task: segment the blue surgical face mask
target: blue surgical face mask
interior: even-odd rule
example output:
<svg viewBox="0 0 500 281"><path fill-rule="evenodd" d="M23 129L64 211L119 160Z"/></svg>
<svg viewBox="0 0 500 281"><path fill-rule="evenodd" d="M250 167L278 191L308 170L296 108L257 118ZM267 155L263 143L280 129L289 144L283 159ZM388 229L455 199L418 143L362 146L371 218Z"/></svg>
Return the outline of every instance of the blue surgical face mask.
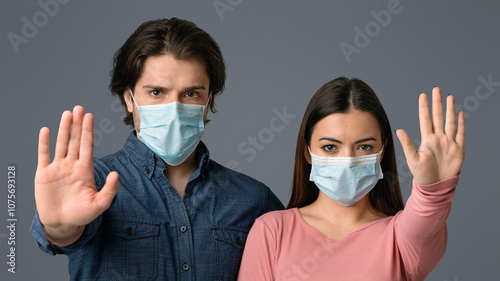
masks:
<svg viewBox="0 0 500 281"><path fill-rule="evenodd" d="M322 192L343 206L350 206L356 203L371 191L378 181L383 178L383 173L380 164L381 155L383 151L383 147L380 153L357 157L323 157L313 154L309 149L312 159L312 166L310 178Z"/></svg>
<svg viewBox="0 0 500 281"><path fill-rule="evenodd" d="M138 135L142 142L169 165L175 166L184 162L197 146L204 132L204 119L205 105L196 105L173 102L167 104L138 106L131 89L131 96L136 106L138 107L140 116L140 131Z"/></svg>

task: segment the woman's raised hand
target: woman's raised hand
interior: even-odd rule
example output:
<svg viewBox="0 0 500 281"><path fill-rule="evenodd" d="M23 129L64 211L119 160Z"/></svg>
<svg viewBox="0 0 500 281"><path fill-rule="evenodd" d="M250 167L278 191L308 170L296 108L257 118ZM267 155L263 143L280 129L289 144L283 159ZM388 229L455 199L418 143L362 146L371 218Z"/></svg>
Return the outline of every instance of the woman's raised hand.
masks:
<svg viewBox="0 0 500 281"><path fill-rule="evenodd" d="M405 130L397 130L396 133L401 143L410 170L416 182L421 185L431 184L457 175L459 174L464 160L464 154L465 124L463 112L455 113L455 101L453 96L448 95L446 102L446 118L443 130L443 108L441 91L438 87L434 87L432 94L432 121L429 109L427 95L422 93L419 98L419 116L421 136L421 146L416 150Z"/></svg>

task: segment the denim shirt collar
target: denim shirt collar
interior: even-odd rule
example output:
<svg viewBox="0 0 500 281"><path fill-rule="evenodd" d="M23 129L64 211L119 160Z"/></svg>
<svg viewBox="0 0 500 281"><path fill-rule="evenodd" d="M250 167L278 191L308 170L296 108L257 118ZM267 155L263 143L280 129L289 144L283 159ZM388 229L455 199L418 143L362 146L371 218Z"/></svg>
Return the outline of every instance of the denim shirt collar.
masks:
<svg viewBox="0 0 500 281"><path fill-rule="evenodd" d="M166 168L165 164L162 159L151 150L141 141L137 138L135 129L133 130L128 137L123 150L128 154L132 162L137 168L145 173L150 180L154 173L157 164L162 170ZM198 168L191 177L192 179L198 177L206 168L210 160L210 155L208 149L204 143L200 141L196 149L196 160L198 163Z"/></svg>

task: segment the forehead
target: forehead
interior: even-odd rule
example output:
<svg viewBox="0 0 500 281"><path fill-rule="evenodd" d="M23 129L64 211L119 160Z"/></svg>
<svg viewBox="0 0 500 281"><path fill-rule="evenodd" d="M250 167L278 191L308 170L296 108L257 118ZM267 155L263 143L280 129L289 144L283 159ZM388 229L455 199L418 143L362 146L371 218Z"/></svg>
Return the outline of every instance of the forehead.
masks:
<svg viewBox="0 0 500 281"><path fill-rule="evenodd" d="M346 113L334 113L325 117L316 123L312 133L312 138L317 140L322 137L326 136L338 139L342 141L353 141L370 136L375 138L380 139L381 133L379 125L375 117L373 114L366 112L353 109Z"/></svg>
<svg viewBox="0 0 500 281"><path fill-rule="evenodd" d="M151 83L162 85L166 83L170 84L164 86L175 86L175 84L202 84L209 83L209 78L205 66L201 61L193 59L185 60L177 59L170 55L161 55L159 56L151 56L146 59L143 66L143 70L138 82Z"/></svg>

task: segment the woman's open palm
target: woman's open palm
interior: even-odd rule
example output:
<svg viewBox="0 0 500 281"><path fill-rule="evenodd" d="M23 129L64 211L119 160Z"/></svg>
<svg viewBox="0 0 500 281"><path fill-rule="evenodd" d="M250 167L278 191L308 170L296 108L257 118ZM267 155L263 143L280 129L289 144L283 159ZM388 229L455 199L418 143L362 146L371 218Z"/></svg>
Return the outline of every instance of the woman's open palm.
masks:
<svg viewBox="0 0 500 281"><path fill-rule="evenodd" d="M455 115L455 101L453 96L449 95L446 101L446 115L443 116L443 108L441 91L438 87L434 87L432 94L432 121L429 109L427 95L422 93L419 98L419 117L421 136L421 146L416 150L405 130L397 130L396 133L402 145L407 161L410 170L413 175L416 182L421 185L430 184L455 176L459 174L464 160L464 154L465 124L463 111ZM443 125L444 117L446 118L443 130Z"/></svg>

